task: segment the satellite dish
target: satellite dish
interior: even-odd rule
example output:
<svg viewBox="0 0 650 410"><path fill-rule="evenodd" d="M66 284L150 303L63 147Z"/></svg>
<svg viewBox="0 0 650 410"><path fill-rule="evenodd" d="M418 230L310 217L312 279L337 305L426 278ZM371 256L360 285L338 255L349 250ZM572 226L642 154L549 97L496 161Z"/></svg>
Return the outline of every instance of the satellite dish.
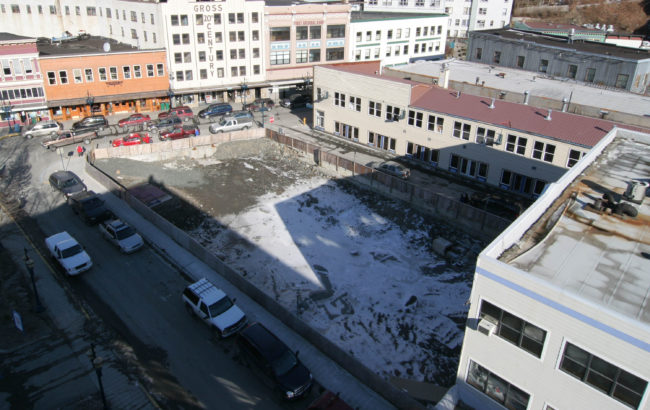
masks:
<svg viewBox="0 0 650 410"><path fill-rule="evenodd" d="M105 42L103 45L103 50L108 53L110 51L111 47L109 42Z"/></svg>

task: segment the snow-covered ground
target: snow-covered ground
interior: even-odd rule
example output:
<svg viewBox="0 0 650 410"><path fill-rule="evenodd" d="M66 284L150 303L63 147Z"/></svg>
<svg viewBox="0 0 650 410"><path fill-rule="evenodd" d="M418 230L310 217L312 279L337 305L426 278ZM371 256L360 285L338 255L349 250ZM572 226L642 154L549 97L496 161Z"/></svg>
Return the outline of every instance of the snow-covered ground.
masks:
<svg viewBox="0 0 650 410"><path fill-rule="evenodd" d="M450 234L453 243L462 243L465 249L481 250L482 244L459 232L452 232L448 225L433 226L424 222L423 217L413 211L403 209L404 204L382 199L370 208L350 190L325 177L314 177L299 180L281 193L269 193L259 198L257 204L237 213L205 221L191 234L255 284L337 344L384 377L397 376L449 385L454 383L473 271L473 256L449 261L431 252L431 235ZM244 166L252 168L264 166L250 160Z"/></svg>

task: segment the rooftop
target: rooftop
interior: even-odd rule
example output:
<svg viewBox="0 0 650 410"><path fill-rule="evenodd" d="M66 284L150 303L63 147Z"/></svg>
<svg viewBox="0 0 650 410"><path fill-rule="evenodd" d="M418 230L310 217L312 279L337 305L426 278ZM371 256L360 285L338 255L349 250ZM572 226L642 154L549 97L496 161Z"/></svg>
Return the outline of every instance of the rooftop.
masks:
<svg viewBox="0 0 650 410"><path fill-rule="evenodd" d="M385 20L414 19L444 17L448 14L436 13L423 13L401 12L386 12L364 11L355 11L351 13L351 21L355 22Z"/></svg>
<svg viewBox="0 0 650 410"><path fill-rule="evenodd" d="M115 53L132 52L144 52L159 51L164 49L151 50L151 49L142 50L130 45L118 42L114 40L97 36L90 36L81 40L76 38L63 41L52 42L48 39L38 38L37 47L41 57L53 56L82 55ZM104 48L105 43L111 47L107 53Z"/></svg>
<svg viewBox="0 0 650 410"><path fill-rule="evenodd" d="M621 136L617 135L584 171L572 180L552 204L517 243L515 247L501 255L501 260L549 283L562 291L616 312L636 321L650 323L650 203L645 186L639 191L645 199L641 205L624 199L628 182L634 180L649 181L650 169L650 135L623 131ZM599 211L592 205L607 193L617 201L629 204L638 210L638 216L619 216L607 211Z"/></svg>
<svg viewBox="0 0 650 410"><path fill-rule="evenodd" d="M475 36L494 36L509 40L527 42L566 50L568 51L610 56L630 60L639 60L650 59L650 54L647 50L621 47L611 44L599 42L593 42L581 40L574 40L571 44L565 38L521 31L505 28L507 29L500 29L470 32L470 37Z"/></svg>
<svg viewBox="0 0 650 410"><path fill-rule="evenodd" d="M22 36L6 32L0 32L0 42L35 42L36 40L35 38Z"/></svg>
<svg viewBox="0 0 650 410"><path fill-rule="evenodd" d="M479 121L499 127L505 131L522 132L530 133L591 148L604 136L613 129L616 124L610 121L586 117L563 112L551 112L551 120L547 119L548 110L500 100L494 101L494 107L490 108L492 102L490 98L461 93L429 84L421 83L382 75L379 71L379 62L369 62L365 63L347 63L325 66L334 69L379 78L389 81L400 82L412 85L410 107L436 112L458 117Z"/></svg>

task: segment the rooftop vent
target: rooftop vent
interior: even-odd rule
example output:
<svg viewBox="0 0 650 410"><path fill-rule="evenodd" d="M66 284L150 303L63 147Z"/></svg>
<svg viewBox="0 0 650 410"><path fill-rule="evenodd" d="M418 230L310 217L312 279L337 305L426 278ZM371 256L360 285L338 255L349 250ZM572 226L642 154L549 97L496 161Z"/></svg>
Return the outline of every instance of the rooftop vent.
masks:
<svg viewBox="0 0 650 410"><path fill-rule="evenodd" d="M524 105L528 105L529 102L530 92L529 90L525 90L524 93L524 99L523 103Z"/></svg>
<svg viewBox="0 0 650 410"><path fill-rule="evenodd" d="M461 91L457 91L456 96L457 99L460 98L461 94Z"/></svg>
<svg viewBox="0 0 650 410"><path fill-rule="evenodd" d="M564 97L562 100L562 108L561 110L562 112L566 112L568 107L568 103L569 101L568 97Z"/></svg>
<svg viewBox="0 0 650 410"><path fill-rule="evenodd" d="M546 117L544 118L548 121L551 121L552 117L551 119L551 114L552 110L550 109L548 109L548 112Z"/></svg>
<svg viewBox="0 0 650 410"><path fill-rule="evenodd" d="M648 182L642 181L632 180L634 181L628 181L626 191L624 195L624 198L629 201L634 203L641 204L645 198L648 187L650 185Z"/></svg>
<svg viewBox="0 0 650 410"><path fill-rule="evenodd" d="M494 96L491 100L491 103L489 107L490 109L494 109L495 107L495 100Z"/></svg>

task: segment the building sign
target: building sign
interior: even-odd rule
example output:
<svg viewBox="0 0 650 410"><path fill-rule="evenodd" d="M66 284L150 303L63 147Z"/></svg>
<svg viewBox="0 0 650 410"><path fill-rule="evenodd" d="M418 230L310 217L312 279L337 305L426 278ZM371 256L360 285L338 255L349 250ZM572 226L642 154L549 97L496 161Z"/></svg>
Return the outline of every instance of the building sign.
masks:
<svg viewBox="0 0 650 410"><path fill-rule="evenodd" d="M291 47L291 43L289 42L273 42L275 43L271 43L271 49L272 51L283 50L289 50Z"/></svg>
<svg viewBox="0 0 650 410"><path fill-rule="evenodd" d="M300 21L294 22L294 25L299 26L321 25L324 24L324 20L313 20L311 21L308 20L304 21Z"/></svg>
<svg viewBox="0 0 650 410"><path fill-rule="evenodd" d="M304 41L300 41L302 42L296 42L296 48L299 49L304 49L308 48L308 42Z"/></svg>
<svg viewBox="0 0 650 410"><path fill-rule="evenodd" d="M194 7L194 12L197 13L211 13L218 12L222 11L222 5L220 4L207 4L203 5L195 4ZM218 1L222 3L222 0Z"/></svg>
<svg viewBox="0 0 650 410"><path fill-rule="evenodd" d="M315 41L310 41L309 46L311 48L320 48L321 46L321 41L319 40Z"/></svg>
<svg viewBox="0 0 650 410"><path fill-rule="evenodd" d="M338 40L327 40L326 47L340 47L344 46L345 41L344 39L340 39Z"/></svg>

